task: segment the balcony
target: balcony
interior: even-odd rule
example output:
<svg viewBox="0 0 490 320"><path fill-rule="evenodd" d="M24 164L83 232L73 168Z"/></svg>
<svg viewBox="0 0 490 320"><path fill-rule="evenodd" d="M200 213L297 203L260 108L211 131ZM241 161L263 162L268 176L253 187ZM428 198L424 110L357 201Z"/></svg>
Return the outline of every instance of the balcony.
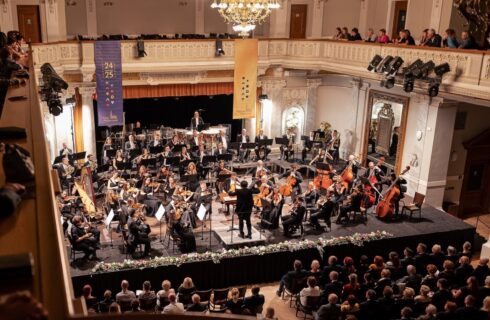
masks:
<svg viewBox="0 0 490 320"><path fill-rule="evenodd" d="M418 58L424 61L432 60L436 65L447 61L451 67L451 72L445 75L440 92L490 100L490 54L484 51L429 48L413 46L409 47L368 43L327 40L307 40L261 39L259 43L259 75L265 73L266 68L279 65L285 68L311 70L338 73L370 79L381 79L381 75L368 72L366 68L374 54L398 56L403 58L406 66ZM148 55L144 58L136 58L136 41L121 41L123 71L123 85L213 82L230 82L233 78L232 72L234 65L234 41L230 40L223 40L224 56L215 57L215 40L145 40L145 48ZM45 61L50 63L71 82L93 82L95 69L94 60L94 42L59 42L33 45L34 64L38 69ZM416 87L425 88L426 84L416 82Z"/></svg>

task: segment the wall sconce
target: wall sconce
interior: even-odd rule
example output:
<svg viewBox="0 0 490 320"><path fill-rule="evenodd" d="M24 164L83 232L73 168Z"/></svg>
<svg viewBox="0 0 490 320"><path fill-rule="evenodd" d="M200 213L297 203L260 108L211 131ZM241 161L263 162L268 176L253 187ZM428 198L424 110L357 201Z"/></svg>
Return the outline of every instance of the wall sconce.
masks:
<svg viewBox="0 0 490 320"><path fill-rule="evenodd" d="M78 3L74 0L67 0L66 2L66 6L76 6L77 4Z"/></svg>

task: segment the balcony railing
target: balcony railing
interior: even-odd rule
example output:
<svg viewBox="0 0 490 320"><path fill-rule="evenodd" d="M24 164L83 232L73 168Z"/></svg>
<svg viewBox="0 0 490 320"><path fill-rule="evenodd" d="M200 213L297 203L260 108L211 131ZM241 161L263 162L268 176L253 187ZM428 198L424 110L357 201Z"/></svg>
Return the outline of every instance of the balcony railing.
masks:
<svg viewBox="0 0 490 320"><path fill-rule="evenodd" d="M411 46L402 46L328 40L298 40L276 39L259 39L259 74L264 72L269 66L278 65L287 68L326 71L373 79L381 79L381 75L368 72L366 68L374 54L400 56L405 62L405 67L418 58L424 61L432 60L436 65L447 62L451 65L451 71L445 75L441 91L448 93L490 100L490 54L484 51L434 48ZM124 74L135 73L149 73L203 72L211 70L234 70L234 41L230 40L223 40L224 56L215 57L215 42L211 40L145 40L145 48L148 55L143 58L137 58L136 41L121 41L123 69ZM33 45L34 62L37 67L46 62L50 63L62 74L82 74L85 81L92 81L95 69L94 60L94 42L59 42ZM416 83L416 87L425 85L422 83Z"/></svg>

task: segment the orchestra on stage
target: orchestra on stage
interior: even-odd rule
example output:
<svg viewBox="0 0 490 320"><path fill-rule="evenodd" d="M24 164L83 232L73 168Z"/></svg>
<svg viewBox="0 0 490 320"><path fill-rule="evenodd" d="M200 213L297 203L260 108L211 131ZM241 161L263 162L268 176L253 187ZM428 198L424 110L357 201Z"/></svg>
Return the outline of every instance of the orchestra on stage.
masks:
<svg viewBox="0 0 490 320"><path fill-rule="evenodd" d="M244 128L236 138L232 140L230 126L210 127L196 110L187 129L158 128L153 130L142 129L139 123L130 130L107 136L101 150L100 165L93 154L75 153L64 144L54 165L58 172L62 191L57 197L64 227L73 248L84 252L84 259L97 259L96 251L100 248L100 234L95 226L102 221L117 224L117 230L121 235L127 252L134 253L139 247L143 257L151 256L151 243L149 219L157 219L165 228L166 237L178 244L181 253L197 251L195 230L211 229L211 216L218 214L233 218L234 213L238 217L239 237L252 240L251 217L258 218L258 228L270 230L281 230L284 237L292 237L298 230L303 234L305 227L321 233L331 230L333 216L337 224L344 224L359 215L365 224L369 208L380 218L389 220L399 214L399 202L404 196L406 180L391 174L385 174L382 157L377 164L370 162L364 170L356 156L350 155L344 162L339 156L340 134L335 130L326 132L314 131L307 136L301 136L302 146L300 151L294 133L290 130L274 140L279 146L279 160L271 160L274 142L259 129L256 137L250 137ZM283 171L271 170L274 163L279 164Z"/></svg>

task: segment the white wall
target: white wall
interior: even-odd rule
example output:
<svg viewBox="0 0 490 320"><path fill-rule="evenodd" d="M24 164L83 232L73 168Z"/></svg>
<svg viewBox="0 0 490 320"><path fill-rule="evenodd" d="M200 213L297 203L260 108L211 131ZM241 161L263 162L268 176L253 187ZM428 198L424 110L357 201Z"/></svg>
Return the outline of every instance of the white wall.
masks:
<svg viewBox="0 0 490 320"><path fill-rule="evenodd" d="M359 22L361 6L361 1L357 0L330 0L324 3L323 17L324 17L323 21L322 36L325 37L333 36L335 33L335 27L346 27L350 30L354 27L359 27Z"/></svg>
<svg viewBox="0 0 490 320"><path fill-rule="evenodd" d="M457 157L455 161L450 160L447 175L447 182L446 191L444 195L444 201L459 203L460 194L462 185L467 153L463 145L464 142L470 140L482 132L490 127L490 108L462 103L457 108L458 112L467 112L466 125L464 130L455 130L452 141L451 150Z"/></svg>
<svg viewBox="0 0 490 320"><path fill-rule="evenodd" d="M417 40L422 30L429 28L433 28L437 29L439 26L430 26L431 17L433 2L432 0L409 0L408 4L407 13L406 28L410 30L413 37ZM441 32L437 30L435 31Z"/></svg>
<svg viewBox="0 0 490 320"><path fill-rule="evenodd" d="M153 34L176 33L195 33L195 1L189 0L185 1L173 0L146 0L142 1L126 0L112 0L113 6L104 6L104 1L97 1L97 25L99 34ZM179 3L187 3L187 5L179 5Z"/></svg>
<svg viewBox="0 0 490 320"><path fill-rule="evenodd" d="M223 17L219 14L217 10L210 7L212 0L205 0L204 3L204 33L226 33L228 29L228 25L224 21Z"/></svg>
<svg viewBox="0 0 490 320"><path fill-rule="evenodd" d="M75 6L65 6L66 17L67 33L68 36L84 35L88 34L87 22L86 1L77 1Z"/></svg>

